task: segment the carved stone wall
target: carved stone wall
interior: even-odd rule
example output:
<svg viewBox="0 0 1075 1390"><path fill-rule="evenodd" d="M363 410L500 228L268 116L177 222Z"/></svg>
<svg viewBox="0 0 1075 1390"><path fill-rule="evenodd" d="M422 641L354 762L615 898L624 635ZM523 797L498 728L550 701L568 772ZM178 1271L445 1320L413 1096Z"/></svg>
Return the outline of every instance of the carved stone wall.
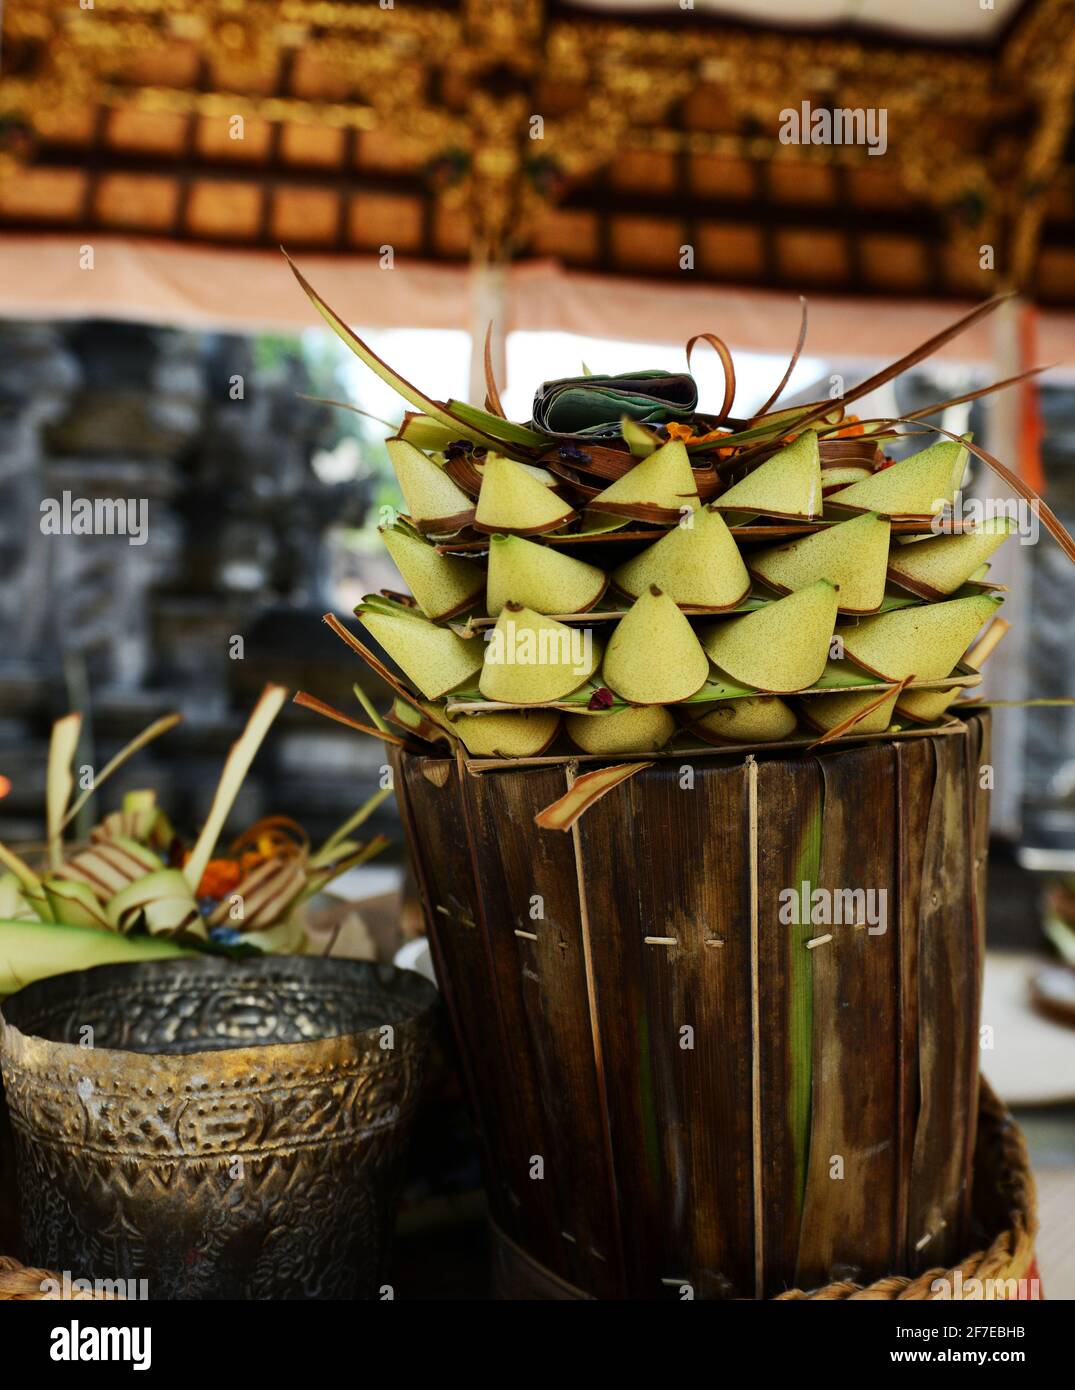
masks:
<svg viewBox="0 0 1075 1390"><path fill-rule="evenodd" d="M332 439L333 413L298 397L312 388L300 358L282 350L256 361L253 340L124 323L83 322L67 324L0 322L0 770L13 786L0 808L0 839L40 838L48 728L55 715L78 705L87 711L89 737L79 759L97 766L149 720L170 708L183 711L185 724L121 772L114 787L155 784L178 825L191 825L207 808L224 756L260 686L269 678L304 685L343 705L359 672L318 620L333 600L324 590L324 537L330 525L361 522L370 498L361 483L324 486L311 469L311 454ZM289 707L259 758L235 814L237 822L275 808L309 820L311 832L333 828L372 788L381 759L378 747ZM77 506L133 501L126 522L143 534L73 534ZM41 504L54 505L69 533L52 534Z"/></svg>

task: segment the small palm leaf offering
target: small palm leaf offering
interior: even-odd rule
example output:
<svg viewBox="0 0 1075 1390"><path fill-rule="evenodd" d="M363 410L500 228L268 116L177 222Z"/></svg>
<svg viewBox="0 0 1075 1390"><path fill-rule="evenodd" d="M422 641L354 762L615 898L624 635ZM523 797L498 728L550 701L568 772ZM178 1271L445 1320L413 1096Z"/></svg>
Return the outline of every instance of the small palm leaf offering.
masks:
<svg viewBox="0 0 1075 1390"><path fill-rule="evenodd" d="M98 771L72 800L82 716L68 713L52 727L46 783L46 843L43 864L35 866L0 842L0 997L48 975L91 966L207 951L232 954L302 952L305 943L302 905L340 873L375 856L388 842L382 835L363 841L355 834L389 792L378 791L316 850L299 824L284 816L268 816L256 822L223 848L218 843L253 759L289 693L285 688L268 684L229 753L205 823L191 844L177 833L151 790L131 791L90 830L87 843L67 843L65 833L88 802L133 754L181 722L175 713L155 721Z"/></svg>
<svg viewBox="0 0 1075 1390"><path fill-rule="evenodd" d="M1002 301L989 301L837 400L774 410L805 341L806 311L793 360L767 403L748 418L732 418L736 379L731 353L713 334L698 337L715 350L724 371L720 411L703 413L694 377L654 370L559 379L539 387L529 423L505 419L486 344L487 408L433 400L375 356L292 265L312 304L346 344L411 406L387 445L407 510L380 533L412 596L369 594L355 610L360 625L392 662L390 668L352 631L333 618L333 627L396 692L385 718L368 708L365 724L303 695L302 702L390 741L420 748L446 744L471 759L543 759L654 755L913 737L954 719L953 705L982 679L967 655L975 636L994 621L1005 591L988 579L990 558L1016 529L1008 514L969 521L958 515L958 501L972 458L990 467L1041 519L1073 560L1075 543L1036 493L971 439L922 423L955 402L940 401L905 418L860 420L846 409L980 320ZM1001 382L960 399L969 400L1013 383Z"/></svg>

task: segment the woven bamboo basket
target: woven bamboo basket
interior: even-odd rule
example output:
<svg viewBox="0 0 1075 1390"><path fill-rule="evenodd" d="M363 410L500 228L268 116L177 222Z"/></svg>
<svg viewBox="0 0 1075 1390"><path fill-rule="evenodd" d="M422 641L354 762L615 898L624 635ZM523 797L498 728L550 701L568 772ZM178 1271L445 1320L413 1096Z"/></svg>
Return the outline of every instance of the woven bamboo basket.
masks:
<svg viewBox="0 0 1075 1390"><path fill-rule="evenodd" d="M988 808L978 769L989 761L987 715L977 715L921 737L825 749L811 756L765 753L657 760L589 808L568 834L536 829L533 816L565 793L574 771L563 759L525 767L398 754L396 782L440 981L461 1054L478 1130L493 1223L502 1246L586 1298L677 1298L686 1284L697 1298L768 1298L832 1284L853 1292L894 1275L910 1281L954 1265L970 1247ZM816 888L884 891L887 928L781 919L782 893Z"/></svg>
<svg viewBox="0 0 1075 1390"><path fill-rule="evenodd" d="M774 1301L797 1300L824 1301L844 1300L921 1301L941 1299L1019 1299L1033 1297L1034 1241L1037 1230L1036 1195L1023 1135L983 1078L980 1086L971 1232L982 1247L950 1267L939 1266L914 1276L889 1275L865 1286L850 1280L836 1281L810 1291L790 1289L776 1295ZM494 1283L498 1296L505 1299L548 1300L586 1299L590 1296L552 1275L494 1227L493 1233Z"/></svg>

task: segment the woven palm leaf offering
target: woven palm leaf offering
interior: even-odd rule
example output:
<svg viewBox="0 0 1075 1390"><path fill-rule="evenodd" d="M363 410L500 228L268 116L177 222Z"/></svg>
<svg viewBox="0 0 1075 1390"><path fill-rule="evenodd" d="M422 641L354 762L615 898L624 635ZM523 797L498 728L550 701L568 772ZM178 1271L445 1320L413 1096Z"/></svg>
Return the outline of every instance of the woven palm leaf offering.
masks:
<svg viewBox="0 0 1075 1390"><path fill-rule="evenodd" d="M335 629L393 686L397 698L387 717L411 744L445 743L470 759L673 757L710 746L724 752L920 735L957 716L952 706L982 679L968 652L977 634L996 620L1004 590L989 581L990 559L1014 529L1008 518L966 524L953 514L972 456L991 467L1036 510L1073 559L1075 544L1040 497L971 439L919 423L932 414L1011 383L1004 382L898 419L858 420L846 407L932 353L998 305L991 300L837 401L774 410L803 346L806 321L787 371L763 409L748 419L732 418L736 377L728 348L709 333L687 343L687 359L702 340L716 350L725 372L724 401L716 415L700 412L694 378L660 371L560 379L539 388L529 424L505 420L486 349L487 408L431 400L372 353L294 270L317 310L355 353L412 406L387 446L407 510L380 533L410 593L368 594L355 611L361 625L399 671L391 671L338 622ZM896 462L885 451L908 439L920 448ZM385 720L371 716L373 731L386 738Z"/></svg>
<svg viewBox="0 0 1075 1390"><path fill-rule="evenodd" d="M408 405L387 446L406 507L381 533L402 578L400 589L365 596L352 623L325 619L393 693L387 710L356 684L357 717L300 692L297 701L386 742L436 968L476 1116L493 1229L495 1287L514 1298L765 1298L820 1288L819 1298L930 1286L926 1275L989 1250L1019 1253L998 1267L1026 1273L1033 1213L1009 1211L994 1183L996 1133L978 1130L978 1028L988 827L990 716L975 694L981 663L1006 630L989 563L1013 531L1007 520L966 522L957 497L969 468L984 463L1033 509L1074 560L1075 545L1045 504L974 440L923 424L951 401L896 419L856 419L847 409L991 312L987 303L836 401L778 407L806 335L762 410L736 418L732 354L711 334L687 344L687 371L569 377L540 386L527 424L505 419L486 344L486 407L433 400L373 354L299 274L299 282L327 323ZM701 409L690 357L702 343L720 358L726 384L718 410Z"/></svg>
<svg viewBox="0 0 1075 1390"><path fill-rule="evenodd" d="M36 867L0 842L0 997L46 976L96 965L206 952L232 955L301 953L305 944L302 905L340 873L373 857L388 843L382 835L364 841L355 834L388 793L377 792L316 850L298 822L273 814L254 823L221 851L217 844L253 759L289 692L283 687L267 685L227 758L206 821L192 843L178 835L152 789L131 791L90 830L87 843L67 844L65 834L87 803L131 756L181 722L177 713L161 717L125 746L76 797L74 767L82 720L76 712L58 719L52 729L46 784L46 842L43 865Z"/></svg>

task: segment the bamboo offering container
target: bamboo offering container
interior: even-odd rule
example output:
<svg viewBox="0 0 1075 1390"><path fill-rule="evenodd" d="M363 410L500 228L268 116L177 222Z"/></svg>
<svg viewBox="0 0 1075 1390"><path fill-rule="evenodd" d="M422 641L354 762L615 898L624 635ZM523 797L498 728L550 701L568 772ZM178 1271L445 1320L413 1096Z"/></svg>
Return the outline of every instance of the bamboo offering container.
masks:
<svg viewBox="0 0 1075 1390"><path fill-rule="evenodd" d="M980 713L921 735L825 748L805 755L776 751L658 759L591 806L567 833L537 828L533 816L565 793L574 771L569 759L527 766L397 754L396 782L436 963L477 1120L503 1292L516 1265L561 1298L561 1283L596 1298L770 1298L789 1288L918 1272L957 1260L966 1252L977 1110L978 1036L988 822L988 716ZM787 900L818 889L883 891L886 923L814 924Z"/></svg>

